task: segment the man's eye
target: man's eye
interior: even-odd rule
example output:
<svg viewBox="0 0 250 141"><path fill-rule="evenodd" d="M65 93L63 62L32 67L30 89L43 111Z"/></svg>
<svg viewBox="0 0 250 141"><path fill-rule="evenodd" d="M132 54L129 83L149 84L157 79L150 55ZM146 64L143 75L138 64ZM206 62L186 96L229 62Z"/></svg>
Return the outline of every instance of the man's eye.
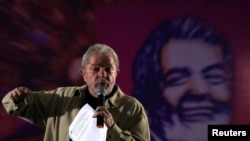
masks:
<svg viewBox="0 0 250 141"><path fill-rule="evenodd" d="M189 76L188 74L184 73L174 73L176 74L172 74L166 77L164 84L167 86L177 86L187 83Z"/></svg>
<svg viewBox="0 0 250 141"><path fill-rule="evenodd" d="M99 72L100 68L98 67L94 67L93 70L95 72Z"/></svg>
<svg viewBox="0 0 250 141"><path fill-rule="evenodd" d="M105 72L110 73L111 72L111 68L110 67L106 67L105 70Z"/></svg>

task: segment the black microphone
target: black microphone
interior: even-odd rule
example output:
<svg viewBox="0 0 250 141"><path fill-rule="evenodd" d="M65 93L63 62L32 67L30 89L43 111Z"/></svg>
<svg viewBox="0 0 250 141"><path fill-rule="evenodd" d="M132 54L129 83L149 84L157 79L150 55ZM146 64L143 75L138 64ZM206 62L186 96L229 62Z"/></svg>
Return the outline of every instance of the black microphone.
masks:
<svg viewBox="0 0 250 141"><path fill-rule="evenodd" d="M106 89L102 86L97 86L95 90L98 97L97 98L97 105L100 106L104 106L105 98ZM103 116L99 115L97 117L97 127L99 128L103 128L104 126L104 121Z"/></svg>

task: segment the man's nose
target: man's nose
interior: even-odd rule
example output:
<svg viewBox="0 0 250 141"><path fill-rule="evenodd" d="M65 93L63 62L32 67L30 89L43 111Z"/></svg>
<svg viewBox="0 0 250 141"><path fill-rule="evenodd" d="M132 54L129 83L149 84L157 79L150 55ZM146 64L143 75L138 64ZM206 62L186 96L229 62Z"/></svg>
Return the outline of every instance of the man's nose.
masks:
<svg viewBox="0 0 250 141"><path fill-rule="evenodd" d="M100 68L98 74L100 77L106 77L107 75L107 71L106 73L105 68Z"/></svg>

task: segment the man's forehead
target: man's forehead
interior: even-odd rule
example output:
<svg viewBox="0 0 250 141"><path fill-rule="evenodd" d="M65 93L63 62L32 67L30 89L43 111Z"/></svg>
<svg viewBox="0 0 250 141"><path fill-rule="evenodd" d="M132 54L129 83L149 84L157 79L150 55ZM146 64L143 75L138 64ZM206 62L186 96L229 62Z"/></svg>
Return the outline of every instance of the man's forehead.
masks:
<svg viewBox="0 0 250 141"><path fill-rule="evenodd" d="M101 63L103 64L91 63L86 64L92 67L110 67L116 65L114 63L112 64L108 64L104 63L106 64Z"/></svg>
<svg viewBox="0 0 250 141"><path fill-rule="evenodd" d="M87 59L85 64L87 65L85 66L92 67L116 67L116 63L115 59L112 54L111 54L107 52L97 53L96 52L94 53L89 54L89 57Z"/></svg>
<svg viewBox="0 0 250 141"><path fill-rule="evenodd" d="M93 59L89 59L89 60L87 64L87 65L97 67L107 67L115 65L114 60L112 58L108 59L94 58Z"/></svg>

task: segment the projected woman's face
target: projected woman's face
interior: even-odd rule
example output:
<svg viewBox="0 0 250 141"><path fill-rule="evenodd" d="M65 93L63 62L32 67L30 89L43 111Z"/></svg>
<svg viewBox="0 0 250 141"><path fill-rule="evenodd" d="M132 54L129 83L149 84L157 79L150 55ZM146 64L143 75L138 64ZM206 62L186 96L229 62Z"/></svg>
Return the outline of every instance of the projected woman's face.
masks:
<svg viewBox="0 0 250 141"><path fill-rule="evenodd" d="M230 96L231 97L229 86L229 70L225 66L222 61L222 56L221 51L219 47L215 45L209 44L201 40L190 40L172 39L165 45L162 51L161 61L162 63L164 75L164 79L161 85L163 93L162 95L165 100L171 107L175 111L179 118L181 122L201 122L215 120L219 118L227 117L228 115Z"/></svg>

